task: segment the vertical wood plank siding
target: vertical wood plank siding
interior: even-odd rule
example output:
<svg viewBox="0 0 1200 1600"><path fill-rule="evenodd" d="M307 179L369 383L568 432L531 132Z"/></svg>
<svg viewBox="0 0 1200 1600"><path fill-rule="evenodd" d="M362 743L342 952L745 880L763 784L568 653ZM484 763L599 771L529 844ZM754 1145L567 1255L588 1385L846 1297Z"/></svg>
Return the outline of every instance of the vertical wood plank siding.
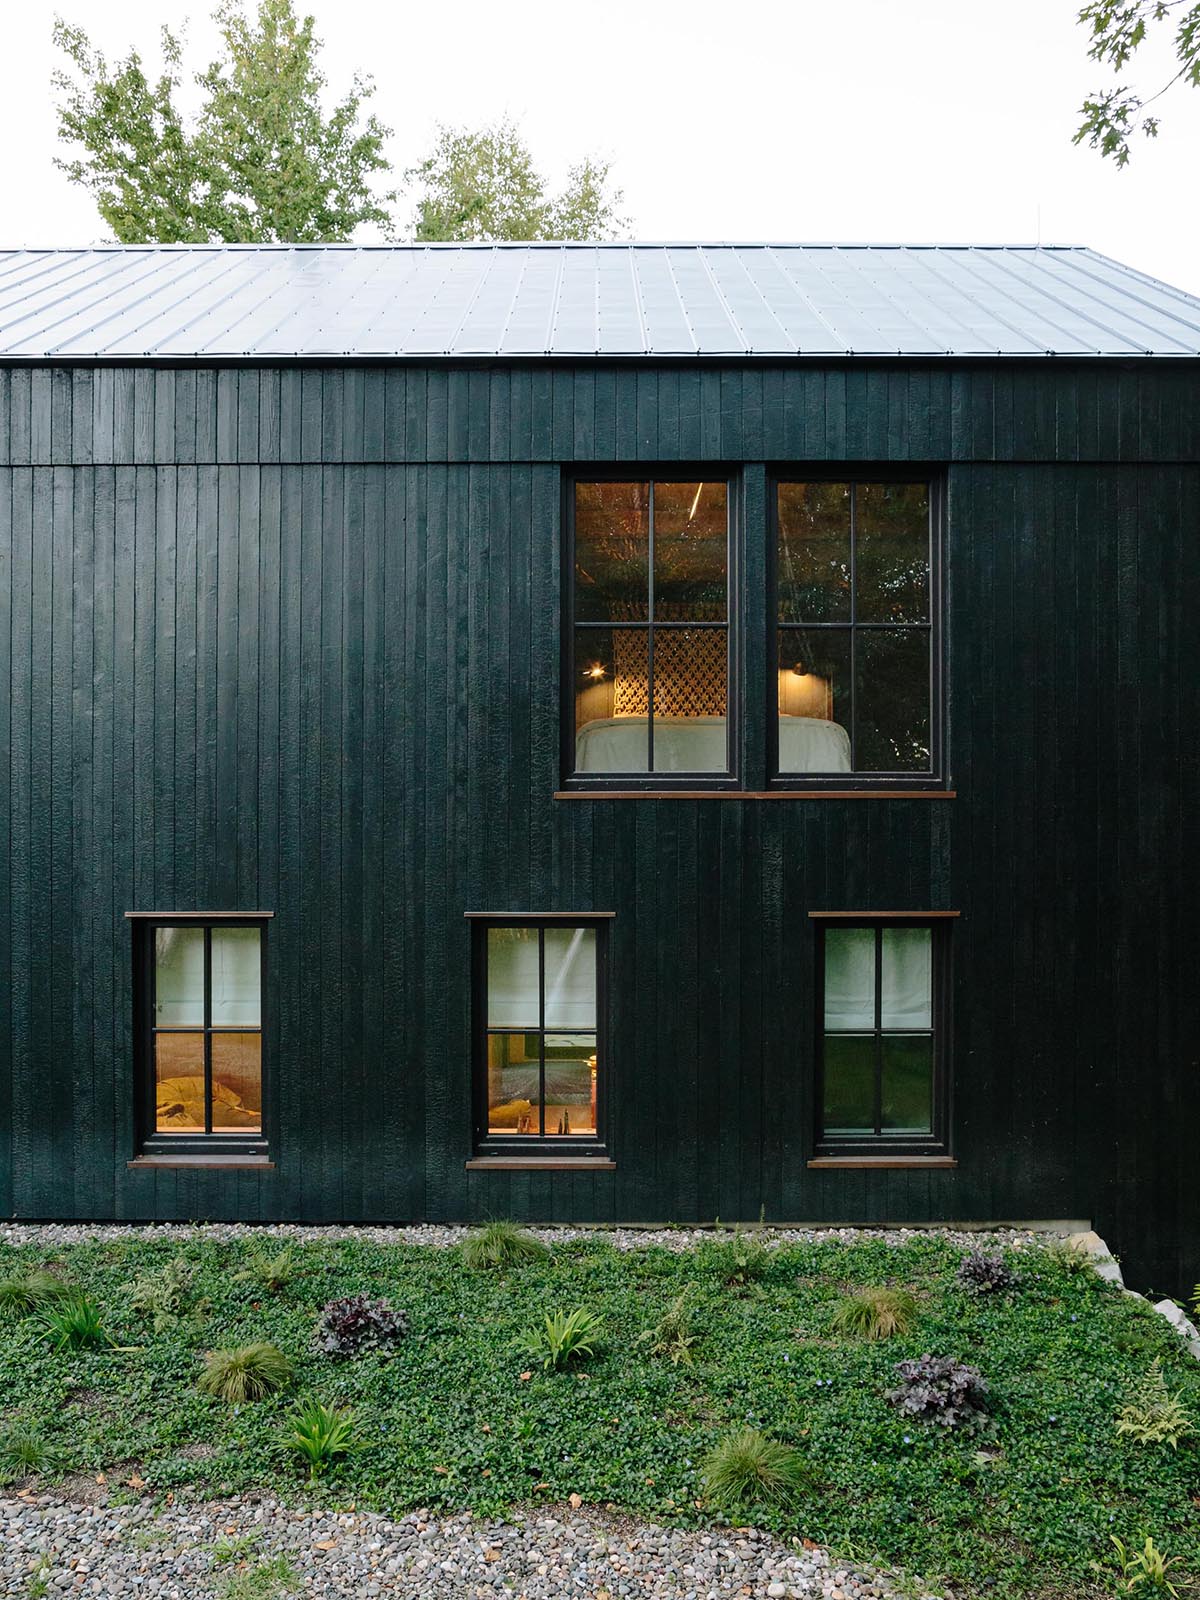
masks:
<svg viewBox="0 0 1200 1600"><path fill-rule="evenodd" d="M460 1219L496 1214L564 1220L889 1220L1092 1217L1140 1284L1179 1290L1200 1275L1200 1216L1192 1182L1200 1103L1200 930L1190 889L1199 881L1200 675L1200 406L1192 363L1022 365L325 367L7 367L0 376L0 852L0 1212L29 1217ZM949 746L956 801L557 803L560 483L564 464L681 460L742 464L748 517L762 520L769 465L853 461L945 464L949 491ZM612 910L612 1175L470 1173L469 939L465 909ZM812 909L954 906L954 1144L958 1169L918 1174L807 1170L812 1123ZM129 909L272 909L268 1029L273 1173L134 1172ZM765 620L750 609L742 645L750 677L766 670Z"/></svg>

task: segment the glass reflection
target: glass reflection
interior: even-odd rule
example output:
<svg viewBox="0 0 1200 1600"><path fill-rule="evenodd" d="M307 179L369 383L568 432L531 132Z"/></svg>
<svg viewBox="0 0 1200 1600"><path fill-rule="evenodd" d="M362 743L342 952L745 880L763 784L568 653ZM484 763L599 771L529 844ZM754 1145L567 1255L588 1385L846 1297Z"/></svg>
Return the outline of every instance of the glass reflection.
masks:
<svg viewBox="0 0 1200 1600"><path fill-rule="evenodd" d="M649 615L649 483L579 482L575 486L575 615L579 621L645 621Z"/></svg>

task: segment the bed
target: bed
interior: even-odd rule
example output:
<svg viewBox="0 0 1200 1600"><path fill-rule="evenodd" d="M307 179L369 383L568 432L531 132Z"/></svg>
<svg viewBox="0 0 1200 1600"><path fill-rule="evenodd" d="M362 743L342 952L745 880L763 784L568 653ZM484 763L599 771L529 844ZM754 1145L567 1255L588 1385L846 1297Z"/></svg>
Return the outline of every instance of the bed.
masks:
<svg viewBox="0 0 1200 1600"><path fill-rule="evenodd" d="M706 773L728 771L726 719L720 716L656 717L654 724L654 768L655 772ZM576 739L576 771L580 773L635 773L647 771L647 719L641 715L593 719L579 729ZM849 735L839 723L818 718L781 715L779 719L779 771L785 773L834 773L851 771Z"/></svg>

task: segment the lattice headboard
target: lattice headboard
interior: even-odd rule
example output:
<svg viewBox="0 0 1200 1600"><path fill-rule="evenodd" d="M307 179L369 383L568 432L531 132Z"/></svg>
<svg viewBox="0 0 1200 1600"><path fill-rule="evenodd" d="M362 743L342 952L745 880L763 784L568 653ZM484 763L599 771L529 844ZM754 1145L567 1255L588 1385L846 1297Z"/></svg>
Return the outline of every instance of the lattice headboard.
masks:
<svg viewBox="0 0 1200 1600"><path fill-rule="evenodd" d="M727 672L726 631L722 629L656 629L654 643L655 716L664 717L725 716L727 705ZM615 661L613 704L613 716L647 716L650 710L646 654L646 634L640 630L620 630L613 633Z"/></svg>

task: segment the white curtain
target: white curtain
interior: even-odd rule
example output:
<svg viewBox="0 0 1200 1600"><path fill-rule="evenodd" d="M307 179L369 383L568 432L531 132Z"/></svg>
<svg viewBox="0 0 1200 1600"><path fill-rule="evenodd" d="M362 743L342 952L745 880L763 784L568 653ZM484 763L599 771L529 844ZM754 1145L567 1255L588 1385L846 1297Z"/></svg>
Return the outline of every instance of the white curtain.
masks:
<svg viewBox="0 0 1200 1600"><path fill-rule="evenodd" d="M557 1030L592 1029L596 1028L596 982L595 929L589 928L550 927L545 930L545 1027ZM536 1029L540 1026L538 928L491 928L488 933L488 980L487 1013L489 1028Z"/></svg>
<svg viewBox="0 0 1200 1600"><path fill-rule="evenodd" d="M261 1023L261 969L260 932L258 928L217 927L211 932L212 986L211 1025L218 1027L259 1027ZM168 927L155 930L155 1000L157 1025L164 1027L204 1027L204 929L200 927Z"/></svg>
<svg viewBox="0 0 1200 1600"><path fill-rule="evenodd" d="M876 934L873 928L830 928L825 934L825 1028L832 1031L871 1030L875 1027ZM932 1026L931 985L931 931L927 928L884 928L882 935L881 1002L881 1026L886 1029L928 1029Z"/></svg>

